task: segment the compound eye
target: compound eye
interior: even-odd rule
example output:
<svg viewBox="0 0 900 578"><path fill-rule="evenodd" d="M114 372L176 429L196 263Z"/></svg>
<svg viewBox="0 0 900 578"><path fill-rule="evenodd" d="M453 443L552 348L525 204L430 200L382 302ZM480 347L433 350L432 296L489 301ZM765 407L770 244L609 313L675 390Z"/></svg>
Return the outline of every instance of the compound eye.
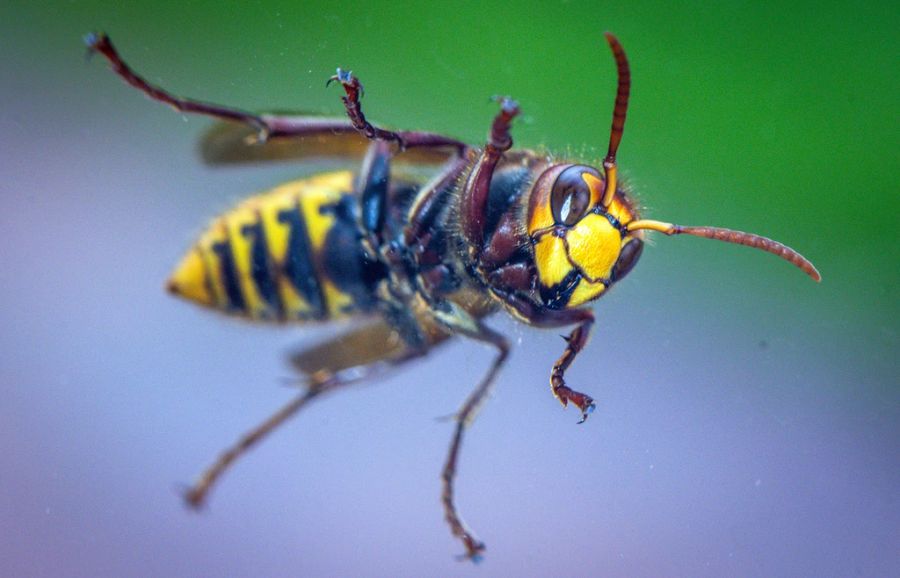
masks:
<svg viewBox="0 0 900 578"><path fill-rule="evenodd" d="M611 273L611 281L616 282L622 279L630 272L637 263L641 255L643 248L643 242L637 238L633 238L625 243L615 264Z"/></svg>
<svg viewBox="0 0 900 578"><path fill-rule="evenodd" d="M553 186L551 194L551 209L555 223L570 226L578 222L588 210L590 204L591 192L581 174L589 168L580 166L573 166L563 171L559 176Z"/></svg>

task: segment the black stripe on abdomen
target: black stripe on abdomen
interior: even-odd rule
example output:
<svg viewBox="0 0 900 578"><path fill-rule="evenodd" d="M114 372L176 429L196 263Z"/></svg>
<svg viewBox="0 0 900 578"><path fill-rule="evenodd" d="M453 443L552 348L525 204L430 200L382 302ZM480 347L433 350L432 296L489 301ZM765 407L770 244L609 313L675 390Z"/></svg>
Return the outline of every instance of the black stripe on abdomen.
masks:
<svg viewBox="0 0 900 578"><path fill-rule="evenodd" d="M257 219L254 223L245 225L241 228L241 232L250 244L250 266L251 274L256 290L265 303L273 310L279 319L284 319L284 307L281 301L274 275L274 269L267 242L266 233L261 216L257 212Z"/></svg>
<svg viewBox="0 0 900 578"><path fill-rule="evenodd" d="M305 221L299 201L292 208L279 211L278 216L278 221L287 225L289 229L288 244L282 268L286 277L295 289L309 304L311 317L319 319L326 317L327 312L323 293L318 281L313 261L313 253Z"/></svg>
<svg viewBox="0 0 900 578"><path fill-rule="evenodd" d="M227 301L227 310L246 312L246 303L240 287L230 236L226 236L224 240L212 244L211 248L218 258L220 279Z"/></svg>

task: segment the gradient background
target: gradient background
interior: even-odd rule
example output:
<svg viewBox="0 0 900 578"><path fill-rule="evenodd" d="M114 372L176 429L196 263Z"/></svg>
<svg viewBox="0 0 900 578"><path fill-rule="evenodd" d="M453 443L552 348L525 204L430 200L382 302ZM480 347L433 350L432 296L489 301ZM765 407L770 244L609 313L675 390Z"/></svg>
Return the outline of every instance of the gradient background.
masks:
<svg viewBox="0 0 900 578"><path fill-rule="evenodd" d="M898 9L894 3L815 3L668 6L668 2L544 3L505 9L482 2L452 8L283 3L156 2L124 7L112 2L5 3L0 17L0 210L0 576L894 576L900 574L900 437L898 171ZM85 65L81 35L105 29L137 70L176 92L253 109L294 107L340 114L339 91L323 84L336 65L353 68L366 83L368 115L395 126L431 130L482 143L495 108L486 97L503 92L519 98L525 114L515 128L516 144L598 157L605 151L615 83L614 66L600 32L614 30L632 58L633 96L620 161L652 218L753 230L790 244L813 260L825 276L820 286L770 255L701 240L657 237L632 275L599 303L596 337L569 373L570 383L595 395L599 409L583 427L549 395L547 373L564 346L555 331L530 331L499 315L493 322L520 344L464 446L458 490L462 513L489 548L480 567L455 561L462 546L449 536L439 504L439 472L453 426L434 418L453 412L490 362L490 350L459 341L391 380L325 400L283 429L229 473L202 515L186 512L177 494L226 444L293 396L279 381L290 374L282 354L321 339L323 331L257 327L224 319L165 296L162 280L205 222L241 197L309 170L287 165L215 169L200 164L194 147L208 120L182 117L126 88L99 58Z"/></svg>

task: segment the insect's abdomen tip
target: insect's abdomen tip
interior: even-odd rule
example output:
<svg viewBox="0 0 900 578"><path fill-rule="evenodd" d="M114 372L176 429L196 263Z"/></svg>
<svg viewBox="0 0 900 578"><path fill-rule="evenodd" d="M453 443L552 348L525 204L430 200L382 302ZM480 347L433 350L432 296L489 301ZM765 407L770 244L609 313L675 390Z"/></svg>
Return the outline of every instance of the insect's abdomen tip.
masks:
<svg viewBox="0 0 900 578"><path fill-rule="evenodd" d="M187 253L165 284L166 292L208 306L212 306L214 299L209 290L202 256L196 246Z"/></svg>

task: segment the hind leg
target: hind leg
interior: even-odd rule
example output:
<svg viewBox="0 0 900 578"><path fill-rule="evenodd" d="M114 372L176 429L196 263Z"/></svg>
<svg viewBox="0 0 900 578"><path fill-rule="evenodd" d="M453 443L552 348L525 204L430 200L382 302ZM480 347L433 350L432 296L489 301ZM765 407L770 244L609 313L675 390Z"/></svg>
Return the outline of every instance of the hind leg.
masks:
<svg viewBox="0 0 900 578"><path fill-rule="evenodd" d="M437 332L425 333L424 347L410 348L385 323L375 323L300 352L291 358L292 365L305 377L306 390L258 425L240 437L236 443L227 449L201 474L197 480L185 493L185 500L191 507L198 508L204 504L210 491L220 478L240 457L319 396L338 390L346 386L374 379L417 358L425 355L430 349L445 338L448 334Z"/></svg>

